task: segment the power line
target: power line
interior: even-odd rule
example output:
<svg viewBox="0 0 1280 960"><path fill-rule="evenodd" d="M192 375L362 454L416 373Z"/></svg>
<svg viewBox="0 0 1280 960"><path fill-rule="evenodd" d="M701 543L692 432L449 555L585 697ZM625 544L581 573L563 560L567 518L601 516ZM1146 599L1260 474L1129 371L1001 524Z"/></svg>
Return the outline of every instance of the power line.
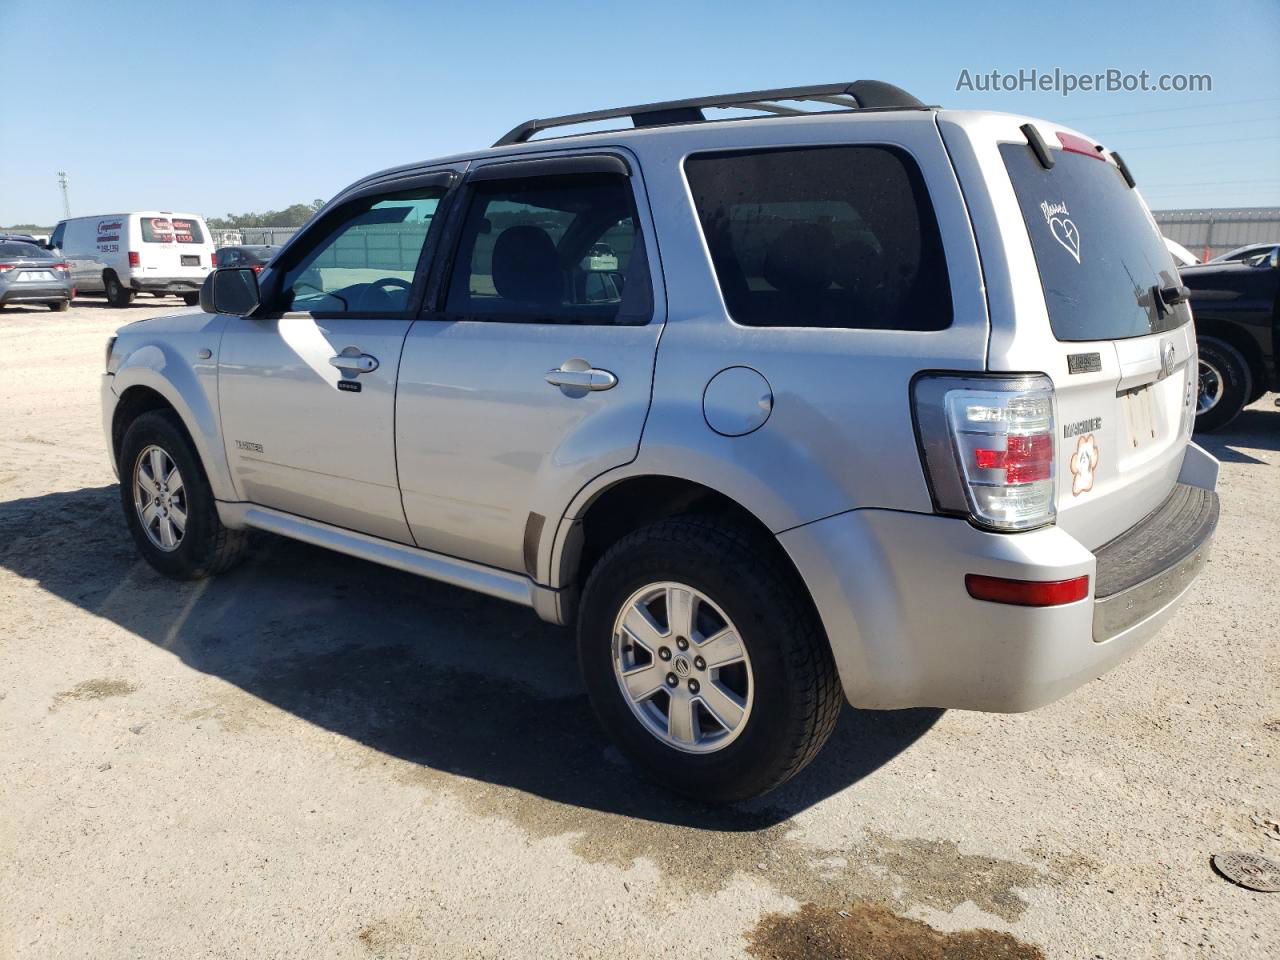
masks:
<svg viewBox="0 0 1280 960"><path fill-rule="evenodd" d="M1265 122L1275 122L1280 121L1280 117L1261 117L1261 118L1214 121L1200 123L1171 125L1151 128L1129 128L1121 131L1117 131L1117 135L1121 134L1165 131L1179 129L1189 129L1202 127L1235 125Z"/></svg>
<svg viewBox="0 0 1280 960"><path fill-rule="evenodd" d="M1124 148L1123 152L1126 154L1136 150L1163 149L1203 146L1226 144L1268 141L1280 139L1280 135L1272 136L1219 140L1205 140L1188 143L1161 143L1140 145Z"/></svg>
<svg viewBox="0 0 1280 960"><path fill-rule="evenodd" d="M1264 98L1192 105L1175 107L1169 107L1109 114L1095 115L1084 117L1066 118L1061 122L1074 122L1082 120L1104 119L1114 117L1134 116L1158 113L1215 108L1227 106L1280 101L1280 96Z"/></svg>

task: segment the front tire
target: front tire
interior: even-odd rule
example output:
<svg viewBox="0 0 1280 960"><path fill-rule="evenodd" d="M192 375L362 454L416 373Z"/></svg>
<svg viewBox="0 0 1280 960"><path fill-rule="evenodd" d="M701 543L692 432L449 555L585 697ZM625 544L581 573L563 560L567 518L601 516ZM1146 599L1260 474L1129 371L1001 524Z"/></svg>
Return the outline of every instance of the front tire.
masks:
<svg viewBox="0 0 1280 960"><path fill-rule="evenodd" d="M193 445L174 414L166 411L153 411L142 414L129 425L122 442L119 458L121 503L130 532L143 558L160 573L177 580L199 579L228 570L242 558L248 533L227 528L219 520L212 491Z"/></svg>
<svg viewBox="0 0 1280 960"><path fill-rule="evenodd" d="M109 305L116 308L129 307L136 292L124 286L115 274L111 273L105 279L105 292Z"/></svg>
<svg viewBox="0 0 1280 960"><path fill-rule="evenodd" d="M682 794L707 803L729 803L757 796L785 782L813 759L832 732L842 704L842 694L828 644L806 592L771 543L728 521L700 515L663 520L630 534L612 547L593 569L584 589L578 625L579 658L592 705L603 727L625 755L649 777Z"/></svg>
<svg viewBox="0 0 1280 960"><path fill-rule="evenodd" d="M193 306L199 304L199 292L195 293L186 293L182 294L183 302L188 306Z"/></svg>
<svg viewBox="0 0 1280 960"><path fill-rule="evenodd" d="M1195 430L1207 432L1222 428L1237 416L1249 400L1253 390L1251 371L1247 361L1237 349L1226 341L1207 336L1198 338L1199 364Z"/></svg>

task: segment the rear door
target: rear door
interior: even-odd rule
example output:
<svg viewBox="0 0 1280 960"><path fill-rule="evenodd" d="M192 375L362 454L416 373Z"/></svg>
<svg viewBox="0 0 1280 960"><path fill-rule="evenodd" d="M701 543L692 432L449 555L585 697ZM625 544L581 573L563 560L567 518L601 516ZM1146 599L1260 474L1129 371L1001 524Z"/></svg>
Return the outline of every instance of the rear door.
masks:
<svg viewBox="0 0 1280 960"><path fill-rule="evenodd" d="M987 155L987 176L1000 236L980 245L992 287L993 324L989 364L993 371L1044 371L1054 380L1057 408L1058 523L1088 547L1100 546L1137 522L1167 498L1177 478L1194 419L1192 405L1196 350L1190 307L1181 298L1179 272L1144 202L1108 154L1080 135L1043 123L1033 125L1048 148L1051 167L1043 166L1017 119L990 117L976 147ZM1005 256L989 258L986 253L999 250Z"/></svg>
<svg viewBox="0 0 1280 960"><path fill-rule="evenodd" d="M415 542L423 548L533 576L543 525L557 523L569 498L595 476L635 458L649 404L656 346L664 315L649 266L657 260L636 170L622 157L596 154L476 165L461 201L451 269L442 275L436 309L415 324L405 344L396 409L397 452L405 511Z"/></svg>
<svg viewBox="0 0 1280 960"><path fill-rule="evenodd" d="M148 215L136 216L136 224L131 234L131 252L137 253L138 265L133 272L141 278L172 279L189 280L199 285L212 268L213 242L202 219L193 215L181 214Z"/></svg>
<svg viewBox="0 0 1280 960"><path fill-rule="evenodd" d="M456 175L445 170L377 187L335 206L288 249L276 276L264 286L264 306L256 316L229 318L220 344L219 401L227 457L239 495L248 501L393 541L412 543L398 490L394 438L396 379L405 338L420 303L440 205Z"/></svg>

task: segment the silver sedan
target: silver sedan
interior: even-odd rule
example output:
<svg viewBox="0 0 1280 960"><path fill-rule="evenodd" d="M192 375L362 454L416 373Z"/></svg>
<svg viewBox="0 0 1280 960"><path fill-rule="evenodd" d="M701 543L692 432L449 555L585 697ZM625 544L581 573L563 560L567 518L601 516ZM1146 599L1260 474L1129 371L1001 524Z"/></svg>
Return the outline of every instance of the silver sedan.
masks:
<svg viewBox="0 0 1280 960"><path fill-rule="evenodd" d="M44 304L54 311L65 311L74 295L68 264L55 254L35 244L19 241L0 241L0 309L12 304Z"/></svg>

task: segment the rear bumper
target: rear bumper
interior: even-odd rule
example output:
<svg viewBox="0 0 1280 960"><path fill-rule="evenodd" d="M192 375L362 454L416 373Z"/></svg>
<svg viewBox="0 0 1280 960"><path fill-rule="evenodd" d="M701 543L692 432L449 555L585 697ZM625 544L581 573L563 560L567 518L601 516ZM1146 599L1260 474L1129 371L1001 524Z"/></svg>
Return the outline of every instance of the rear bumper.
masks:
<svg viewBox="0 0 1280 960"><path fill-rule="evenodd" d="M55 302L65 300L70 300L72 296L72 285L68 283L56 283L52 284L15 284L7 288L0 289L0 304L39 303Z"/></svg>
<svg viewBox="0 0 1280 960"><path fill-rule="evenodd" d="M204 278L173 278L151 277L132 277L129 282L130 289L140 292L198 293L203 283Z"/></svg>
<svg viewBox="0 0 1280 960"><path fill-rule="evenodd" d="M988 533L954 518L880 510L857 510L785 532L779 538L809 586L829 638L847 699L857 707L888 709L922 706L1013 712L1033 709L1058 699L1125 660L1172 616L1202 568L1217 518L1216 460L1191 444L1178 488L1162 507L1104 547L1091 552L1058 526L1016 534ZM1090 593L1085 599L1061 606L1032 608L981 601L969 596L963 580L968 573L1014 579L1048 581L1090 576Z"/></svg>

